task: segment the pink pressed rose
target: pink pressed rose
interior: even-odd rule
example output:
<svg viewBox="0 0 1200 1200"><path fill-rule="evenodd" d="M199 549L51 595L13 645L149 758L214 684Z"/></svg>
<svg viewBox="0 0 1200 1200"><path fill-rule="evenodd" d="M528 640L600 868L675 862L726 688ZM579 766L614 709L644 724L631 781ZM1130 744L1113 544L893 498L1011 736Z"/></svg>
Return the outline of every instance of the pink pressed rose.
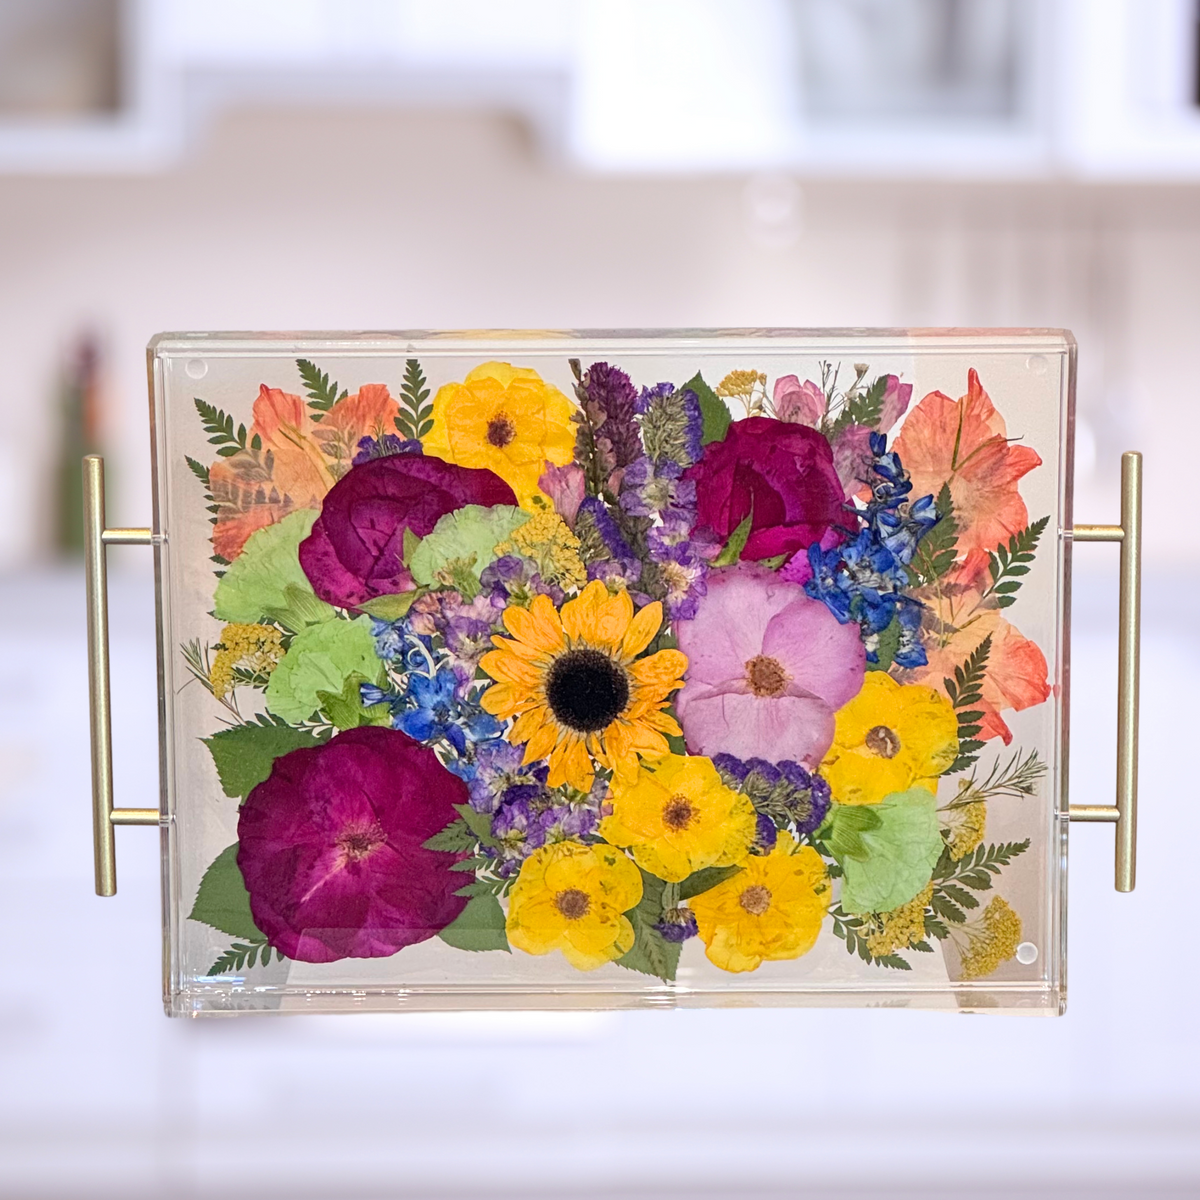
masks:
<svg viewBox="0 0 1200 1200"><path fill-rule="evenodd" d="M556 512L570 528L574 529L579 508L586 494L585 476L583 470L574 463L558 466L547 460L544 465L544 471L538 482L538 487L551 498Z"/></svg>
<svg viewBox="0 0 1200 1200"><path fill-rule="evenodd" d="M843 486L835 469L831 448L825 437L814 428L764 417L751 417L732 423L724 440L706 445L703 458L683 474L696 484L699 529L711 531L723 545L747 516L751 517L751 532L740 557L754 561L804 549L821 539L831 526L846 522Z"/></svg>
<svg viewBox="0 0 1200 1200"><path fill-rule="evenodd" d="M853 424L845 427L836 435L832 447L834 466L844 489L845 498L849 499L871 487L872 480L876 478L872 470L874 458L870 446L871 427Z"/></svg>
<svg viewBox="0 0 1200 1200"><path fill-rule="evenodd" d="M834 712L859 692L865 673L865 650L856 624L841 625L823 604L808 597L802 587L758 566L742 565L711 573L694 619L676 623L678 643L689 662L685 685L677 696L676 708L689 752L709 756L724 752L742 759L758 757L774 762L790 759L816 765L834 740Z"/></svg>
<svg viewBox="0 0 1200 1200"><path fill-rule="evenodd" d="M407 946L432 938L460 914L467 901L456 894L466 877L452 870L457 856L424 848L424 842L447 826L468 798L467 786L440 763L433 751L396 730L365 726L343 732L317 748L295 750L275 760L269 778L251 791L239 814L237 863L247 886L254 923L285 956L302 962L331 962L348 957L387 957Z"/></svg>
<svg viewBox="0 0 1200 1200"><path fill-rule="evenodd" d="M775 415L782 421L802 424L813 427L817 426L826 412L827 404L826 396L818 385L810 380L800 383L796 375L785 375L777 379L774 387L773 398Z"/></svg>
<svg viewBox="0 0 1200 1200"><path fill-rule="evenodd" d="M880 417L877 427L880 432L888 432L906 411L911 399L913 385L909 383L901 383L897 375L888 375Z"/></svg>

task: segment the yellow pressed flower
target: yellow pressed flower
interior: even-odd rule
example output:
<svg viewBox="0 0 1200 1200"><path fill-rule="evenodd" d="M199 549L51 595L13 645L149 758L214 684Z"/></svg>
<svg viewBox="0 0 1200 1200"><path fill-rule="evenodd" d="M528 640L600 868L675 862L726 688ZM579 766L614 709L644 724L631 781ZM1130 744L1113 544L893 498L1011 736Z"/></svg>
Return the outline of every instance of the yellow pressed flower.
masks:
<svg viewBox="0 0 1200 1200"><path fill-rule="evenodd" d="M516 554L535 561L542 579L572 591L582 588L587 582L586 569L579 553L581 543L559 514L550 510L538 511L527 521L515 530L509 538L495 546L494 551L498 556Z"/></svg>
<svg viewBox="0 0 1200 1200"><path fill-rule="evenodd" d="M506 929L510 945L539 956L560 949L567 961L580 970L591 970L621 957L632 948L635 934L629 919L623 915L641 901L643 888L639 870L622 852L611 846L565 841L543 846L526 859L510 893Z"/></svg>
<svg viewBox="0 0 1200 1200"><path fill-rule="evenodd" d="M664 734L680 735L678 723L664 710L669 694L681 685L688 658L678 650L668 648L640 658L662 625L662 605L656 601L635 612L627 590L611 596L603 582L594 581L558 611L546 595L537 595L527 609L510 603L502 617L511 638L493 637L495 649L482 656L480 667L497 682L480 697L484 710L501 719L517 718L506 736L514 744L526 743L524 763L549 757L549 786L568 783L582 791L590 790L594 777L593 758L622 780L635 781L639 771L639 756L660 758L670 751Z"/></svg>
<svg viewBox="0 0 1200 1200"><path fill-rule="evenodd" d="M966 938L965 946L959 943L963 979L980 978L992 973L1004 962L1014 957L1022 936L1022 924L1020 918L1004 899L997 896L989 904L980 922L975 922L959 927Z"/></svg>
<svg viewBox="0 0 1200 1200"><path fill-rule="evenodd" d="M570 419L574 407L565 395L532 370L490 361L472 369L462 382L443 385L433 400L433 428L423 440L424 452L466 467L490 469L511 486L521 507L535 510L534 498L543 496L537 484L548 461L560 467L573 460L575 435Z"/></svg>
<svg viewBox="0 0 1200 1200"><path fill-rule="evenodd" d="M780 831L773 851L767 856L748 856L741 871L689 901L710 961L731 973L754 970L765 960L793 959L807 953L816 942L828 905L829 881L823 860L811 846L799 846L789 833Z"/></svg>
<svg viewBox="0 0 1200 1200"><path fill-rule="evenodd" d="M259 676L270 676L282 657L281 631L276 627L259 624L230 623L224 627L211 664L209 680L214 696L222 700L233 687L234 668L241 667Z"/></svg>
<svg viewBox="0 0 1200 1200"><path fill-rule="evenodd" d="M633 785L614 780L611 799L612 813L601 821L600 833L610 844L630 848L636 862L646 871L666 881L678 882L701 868L739 864L748 856L756 834L756 813L749 798L725 786L712 762L707 757L672 755L646 765Z"/></svg>
<svg viewBox="0 0 1200 1200"><path fill-rule="evenodd" d="M948 835L946 842L950 857L956 861L975 850L983 840L986 827L986 803L982 801L976 801L965 804L950 807L940 814Z"/></svg>
<svg viewBox="0 0 1200 1200"><path fill-rule="evenodd" d="M864 931L868 949L873 957L885 957L897 950L913 946L925 939L925 909L929 904L934 890L932 881L915 897L906 903L886 913L874 914L869 918Z"/></svg>
<svg viewBox="0 0 1200 1200"><path fill-rule="evenodd" d="M829 783L834 799L843 804L876 804L889 795L920 786L936 792L936 778L953 763L958 753L958 721L950 701L933 689L918 685L900 685L884 671L869 672L858 695L837 711L834 741L820 769Z"/></svg>
<svg viewBox="0 0 1200 1200"><path fill-rule="evenodd" d="M741 369L729 372L716 387L716 394L723 397L750 397L757 387L765 387L767 379L765 373Z"/></svg>

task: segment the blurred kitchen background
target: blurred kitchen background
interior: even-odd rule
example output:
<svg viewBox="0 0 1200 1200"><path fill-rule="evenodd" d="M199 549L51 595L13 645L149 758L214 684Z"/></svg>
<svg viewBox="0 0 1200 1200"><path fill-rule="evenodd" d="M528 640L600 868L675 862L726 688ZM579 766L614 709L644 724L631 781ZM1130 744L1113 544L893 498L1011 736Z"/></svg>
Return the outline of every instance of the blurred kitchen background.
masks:
<svg viewBox="0 0 1200 1200"><path fill-rule="evenodd" d="M1199 666L1200 527L1166 467L1189 459L1200 337L1200 4L1195 0L0 0L0 880L0 1196L595 1197L1191 1195L1200 1190L1200 1050L1192 922L1197 820L1189 680ZM1141 878L1134 897L1111 894L1111 831L1087 826L1072 835L1072 1009L1063 1021L970 1020L915 1013L798 1011L258 1020L168 1024L157 1005L157 841L144 829L118 832L121 895L107 902L91 896L81 575L76 560L79 455L99 448L110 461L110 524L147 524L150 508L144 343L160 329L761 326L1067 326L1080 342L1076 506L1081 520L1116 520L1119 452L1145 451L1148 565ZM153 599L143 551L113 553L118 803L155 803ZM1075 799L1103 803L1112 788L1115 551L1081 549L1076 620Z"/></svg>

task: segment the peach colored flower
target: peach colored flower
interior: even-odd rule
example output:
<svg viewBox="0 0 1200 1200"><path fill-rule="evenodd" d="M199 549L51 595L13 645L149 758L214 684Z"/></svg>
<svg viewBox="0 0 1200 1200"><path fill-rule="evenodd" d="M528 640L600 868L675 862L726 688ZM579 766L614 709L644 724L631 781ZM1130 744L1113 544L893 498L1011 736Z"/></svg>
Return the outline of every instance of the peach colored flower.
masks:
<svg viewBox="0 0 1200 1200"><path fill-rule="evenodd" d="M937 626L949 607L948 600L924 594L934 613L932 627L936 634L926 644L928 659L926 666L896 673L902 682L924 684L945 694L944 678L953 677L955 667L961 665L990 633L992 639L982 691L982 699L977 708L984 712L980 737L987 739L1000 736L1007 745L1012 739L1011 732L1000 714L1004 710L1022 710L1045 701L1051 693L1046 660L1040 648L1005 620L997 608L978 609L979 592L969 591L956 601L959 613L970 613L957 629L945 626L947 632L941 637L936 636Z"/></svg>
<svg viewBox="0 0 1200 1200"><path fill-rule="evenodd" d="M385 434L395 434L394 418L399 415L399 407L385 384L365 384L355 393L344 397L333 405L314 429L313 436L327 458L333 461L333 473L339 478L346 472L351 464L361 438L370 437L380 440Z"/></svg>
<svg viewBox="0 0 1200 1200"><path fill-rule="evenodd" d="M958 531L958 556L966 560L958 575L963 581L974 577L987 560L985 555L1028 524L1028 512L1018 490L1018 481L1043 461L1032 448L1009 441L1005 422L982 387L975 368L968 372L968 392L956 402L938 390L925 396L908 417L894 445L912 480L914 497L938 493L943 483L949 484Z"/></svg>

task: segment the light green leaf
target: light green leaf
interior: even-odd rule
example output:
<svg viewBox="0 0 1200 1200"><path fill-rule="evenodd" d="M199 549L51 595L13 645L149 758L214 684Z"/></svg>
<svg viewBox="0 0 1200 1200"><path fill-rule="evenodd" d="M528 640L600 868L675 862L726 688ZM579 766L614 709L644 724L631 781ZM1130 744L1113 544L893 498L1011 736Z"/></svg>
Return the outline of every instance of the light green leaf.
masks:
<svg viewBox="0 0 1200 1200"><path fill-rule="evenodd" d="M502 505L493 506L467 505L442 516L429 534L424 537L412 552L409 567L415 581L427 585L448 582L456 567L468 567L477 581L486 566L496 559L495 546L511 537L514 530L527 522L531 515L517 507Z"/></svg>
<svg viewBox="0 0 1200 1200"><path fill-rule="evenodd" d="M732 418L729 409L724 402L707 384L699 372L693 378L683 385L680 390L690 390L697 396L700 406L702 418L702 444L706 445L712 442L721 441L726 437Z"/></svg>
<svg viewBox="0 0 1200 1200"><path fill-rule="evenodd" d="M498 899L493 895L479 895L471 898L456 920L442 930L439 935L446 943L461 950L476 951L500 950L511 953L506 934L506 918Z"/></svg>
<svg viewBox="0 0 1200 1200"><path fill-rule="evenodd" d="M836 837L826 842L844 871L840 905L846 913L887 912L913 899L929 881L943 849L934 794L923 788L915 788L905 792L893 794L868 809L879 818L877 826L859 830L857 836L860 854L839 854ZM842 811L868 806L840 806Z"/></svg>
<svg viewBox="0 0 1200 1200"><path fill-rule="evenodd" d="M398 620L406 616L416 598L424 594L426 589L421 588L416 590L401 593L389 594L373 598L359 605L359 609L380 620L391 621Z"/></svg>
<svg viewBox="0 0 1200 1200"><path fill-rule="evenodd" d="M211 864L202 878L190 917L234 937L261 941L263 936L253 921L248 893L236 861L238 844L234 843L223 851Z"/></svg>
<svg viewBox="0 0 1200 1200"><path fill-rule="evenodd" d="M275 759L295 749L316 747L320 743L311 731L268 722L266 718L260 718L259 722L236 725L218 732L208 738L202 739L212 755L223 791L227 796L245 799L253 788L268 778Z"/></svg>
<svg viewBox="0 0 1200 1200"><path fill-rule="evenodd" d="M742 866L734 865L721 867L708 867L694 872L678 884L678 900L687 900L704 893L742 870Z"/></svg>
<svg viewBox="0 0 1200 1200"><path fill-rule="evenodd" d="M735 529L724 547L711 563L714 568L729 566L737 563L750 535L753 516L753 506L751 510Z"/></svg>
<svg viewBox="0 0 1200 1200"><path fill-rule="evenodd" d="M321 706L321 692L341 696L348 679L356 673L373 680L379 677L380 663L376 655L369 617L361 616L352 620L335 620L305 627L293 639L289 648L272 675L266 691L267 708L286 721L296 723L308 720Z"/></svg>
<svg viewBox="0 0 1200 1200"><path fill-rule="evenodd" d="M224 622L255 623L265 619L277 621L295 632L308 625L330 620L335 616L335 610L315 595L299 563L298 546L309 534L318 514L314 509L292 512L280 522L257 531L249 537L242 552L230 565L218 583L214 598L214 615Z"/></svg>
<svg viewBox="0 0 1200 1200"><path fill-rule="evenodd" d="M340 694L324 691L317 692L321 711L339 731L355 728L364 725L391 726L391 715L389 706L386 702L365 707L361 699L360 684L371 681L361 674L356 672L348 676Z"/></svg>

